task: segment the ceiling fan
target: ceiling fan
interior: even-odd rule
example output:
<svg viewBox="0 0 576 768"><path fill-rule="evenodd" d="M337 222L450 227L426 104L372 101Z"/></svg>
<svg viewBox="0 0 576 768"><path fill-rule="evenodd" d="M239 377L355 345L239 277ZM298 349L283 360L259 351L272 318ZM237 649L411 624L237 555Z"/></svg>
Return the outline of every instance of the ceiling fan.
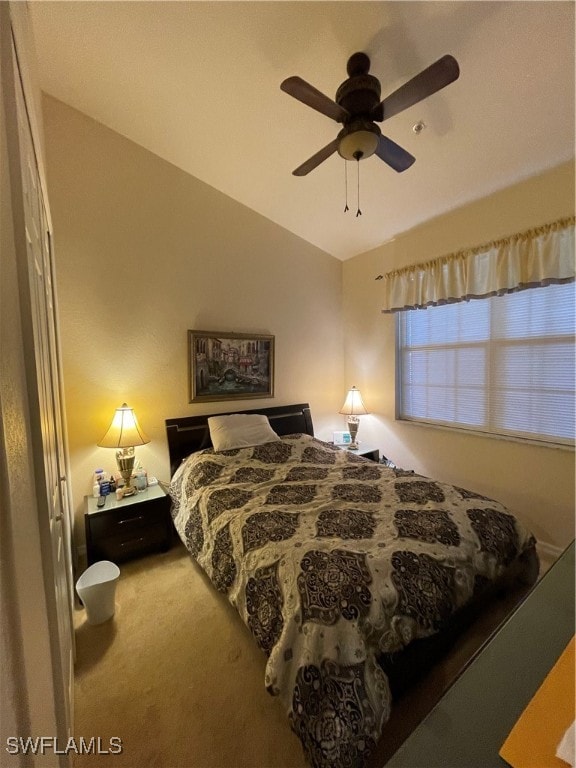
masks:
<svg viewBox="0 0 576 768"><path fill-rule="evenodd" d="M357 52L350 57L347 63L348 78L339 87L334 101L298 76L289 77L280 84L282 90L303 103L344 125L336 138L293 171L293 175L304 176L337 151L346 160L360 160L375 154L397 172L406 171L416 160L410 153L382 134L375 121L381 122L426 98L459 78L459 67L455 58L450 55L445 55L381 101L381 88L379 80L369 73L370 59L364 52Z"/></svg>

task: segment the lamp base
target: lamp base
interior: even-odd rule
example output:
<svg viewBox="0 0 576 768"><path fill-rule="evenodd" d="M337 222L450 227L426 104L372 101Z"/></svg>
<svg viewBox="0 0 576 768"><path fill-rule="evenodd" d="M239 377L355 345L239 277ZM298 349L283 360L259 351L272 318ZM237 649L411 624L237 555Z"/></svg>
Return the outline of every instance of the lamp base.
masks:
<svg viewBox="0 0 576 768"><path fill-rule="evenodd" d="M117 465L124 482L123 493L123 497L130 496L134 494L136 490L131 484L131 478L133 471L135 458L134 449L132 448L126 448L117 451L116 455Z"/></svg>
<svg viewBox="0 0 576 768"><path fill-rule="evenodd" d="M356 442L356 438L359 426L359 418L351 415L348 419L347 423L351 438L351 443L347 446L349 450L358 450L360 445Z"/></svg>

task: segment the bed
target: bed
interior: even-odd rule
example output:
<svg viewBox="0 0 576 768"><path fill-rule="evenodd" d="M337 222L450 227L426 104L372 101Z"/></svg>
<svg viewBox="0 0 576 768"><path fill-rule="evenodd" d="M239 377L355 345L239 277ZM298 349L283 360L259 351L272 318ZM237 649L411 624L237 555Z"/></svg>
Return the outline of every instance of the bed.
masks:
<svg viewBox="0 0 576 768"><path fill-rule="evenodd" d="M458 631L462 616L469 615L508 579L534 582L538 571L534 537L499 503L475 493L402 470L381 465L315 438L308 404L241 411L241 418L265 418L268 430L255 445L229 448L219 437L214 450L207 415L166 420L172 475L170 487L174 525L184 544L218 590L225 593L267 657L265 686L272 695L279 696L310 764L316 768L365 766L390 715L393 694L398 695L406 678L433 661L437 640Z"/></svg>

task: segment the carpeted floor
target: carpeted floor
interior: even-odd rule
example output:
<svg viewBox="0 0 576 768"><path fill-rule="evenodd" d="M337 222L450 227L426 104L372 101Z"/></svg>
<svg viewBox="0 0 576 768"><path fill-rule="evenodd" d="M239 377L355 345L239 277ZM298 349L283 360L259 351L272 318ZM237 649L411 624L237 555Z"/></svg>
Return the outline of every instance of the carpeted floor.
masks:
<svg viewBox="0 0 576 768"><path fill-rule="evenodd" d="M100 754L75 755L74 768L98 767L124 768L306 768L299 740L292 732L280 702L264 690L265 658L223 595L216 592L180 543L167 553L155 554L122 565L116 595L115 618L97 627L86 624L84 611L78 608L75 618L77 645L75 700L75 736L87 740L100 737ZM382 766L416 724L425 715L474 652L510 609L510 604L497 604L489 617L476 624L424 681L397 703L370 766ZM121 754L104 754L113 736L122 740Z"/></svg>
<svg viewBox="0 0 576 768"><path fill-rule="evenodd" d="M153 555L121 565L121 574L116 593L116 613L113 619L95 627L87 624L81 609L76 612L77 654L75 696L75 736L102 737L102 748L108 747L110 736L122 739L122 754L75 756L75 768L100 765L112 768L305 768L299 739L292 733L279 701L268 694L263 684L266 659L223 595L216 592L180 543L167 553Z"/></svg>

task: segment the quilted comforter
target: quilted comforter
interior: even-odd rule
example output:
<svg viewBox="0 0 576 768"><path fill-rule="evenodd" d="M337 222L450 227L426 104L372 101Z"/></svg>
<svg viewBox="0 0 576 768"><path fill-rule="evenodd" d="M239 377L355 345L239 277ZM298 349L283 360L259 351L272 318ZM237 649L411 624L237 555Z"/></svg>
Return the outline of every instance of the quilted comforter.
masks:
<svg viewBox="0 0 576 768"><path fill-rule="evenodd" d="M180 466L171 483L172 516L183 542L219 591L225 592L267 657L265 685L271 694L280 696L308 759L315 768L363 766L389 715L391 698L387 679L377 660L381 653L399 650L413 639L433 634L480 589L497 578L513 560L534 543L530 533L498 503L468 491L370 461L306 435L292 435L264 445L215 453L211 448L192 455Z"/></svg>

